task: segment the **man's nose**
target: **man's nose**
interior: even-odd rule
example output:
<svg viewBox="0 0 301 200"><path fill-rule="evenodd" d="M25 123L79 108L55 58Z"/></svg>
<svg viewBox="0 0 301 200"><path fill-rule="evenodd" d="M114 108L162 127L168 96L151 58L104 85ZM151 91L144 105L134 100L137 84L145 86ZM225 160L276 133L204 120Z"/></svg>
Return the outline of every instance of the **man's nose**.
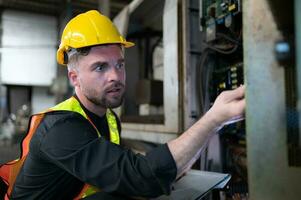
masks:
<svg viewBox="0 0 301 200"><path fill-rule="evenodd" d="M120 74L121 72L115 67L112 66L108 71L108 72L107 76L109 81L119 81L120 79Z"/></svg>

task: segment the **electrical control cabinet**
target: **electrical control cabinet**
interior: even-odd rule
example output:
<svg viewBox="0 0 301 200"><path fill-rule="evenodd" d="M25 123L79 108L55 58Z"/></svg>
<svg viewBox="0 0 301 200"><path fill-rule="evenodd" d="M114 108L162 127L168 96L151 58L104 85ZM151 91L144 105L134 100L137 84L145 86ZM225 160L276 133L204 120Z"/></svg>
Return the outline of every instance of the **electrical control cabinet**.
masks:
<svg viewBox="0 0 301 200"><path fill-rule="evenodd" d="M201 0L199 3L199 22L201 34L200 36L201 40L199 61L196 66L196 76L197 94L199 101L200 107L198 112L200 116L210 109L218 95L224 91L235 89L244 83L243 43L242 30L242 7L240 0ZM236 194L242 198L248 197L247 159L245 121L232 124L227 126L222 129L217 137L210 141L206 150L202 155L200 162L201 170L219 171L232 174L228 189L224 191L224 198L229 199ZM211 198L218 199L218 195L213 193ZM218 148L210 143L217 143L220 147Z"/></svg>
<svg viewBox="0 0 301 200"><path fill-rule="evenodd" d="M139 107L139 116L137 105L127 105L123 123L124 137L158 143L166 142L178 136L192 125L208 111L219 94L226 90L235 89L242 84L246 85L246 111L245 120L226 126L213 137L203 151L200 159L193 168L203 170L229 173L233 176L227 188L223 192L215 191L209 194L207 199L220 200L236 198L237 199L262 199L266 200L297 199L299 190L296 183L300 180L300 138L299 128L300 124L299 98L301 91L299 86L301 74L298 65L294 66L292 59L286 59L290 49L294 50L294 45L288 45L290 41L288 36L295 32L293 18L301 12L293 13L292 2L261 0L201 0L177 1L168 0L164 1L142 1L154 4L152 10L141 4L139 11L131 16L139 21L130 25L129 32L139 30L139 23L149 27L163 26L158 30L162 32L162 42L156 43L156 34L148 29L144 33L153 33L154 40L149 43L143 42L140 34L128 34L140 40L130 54L128 75L132 83L137 82L141 91L154 95L162 90L157 89L153 90L152 71L146 49L142 48L155 44L161 48L154 52L161 52L164 61L160 65L162 71L154 69L153 74L161 75L160 80L163 84L163 91L155 98L163 98L163 110L154 110L160 113L161 118L157 116L149 121L143 120L151 116L142 116L142 112L151 111L150 106L144 105ZM140 95L141 99L140 103L155 103L146 95ZM143 83L135 77L142 77L150 79ZM153 11L152 17L147 17L150 21L144 19ZM158 4L162 12L156 13ZM130 118L132 113L136 114L136 118ZM143 61L135 60L139 56ZM139 73L141 69L148 73ZM156 23L151 23L162 16ZM301 26L296 26L299 33ZM295 17L296 22L301 18ZM129 95L132 99L135 94Z"/></svg>
<svg viewBox="0 0 301 200"><path fill-rule="evenodd" d="M217 96L223 91L237 88L242 84L246 85L246 111L245 120L237 123L225 126L218 134L212 138L202 154L199 164L194 167L204 170L224 172L232 174L232 178L228 188L222 192L214 192L208 195L208 199L264 199L300 199L300 191L297 186L301 176L300 159L300 93L300 60L298 52L301 45L299 37L295 37L300 32L300 5L299 1L284 2L279 0L272 1L266 0L243 1L235 0L192 0L184 4L185 18L183 28L185 56L185 67L184 72L187 81L184 82L184 101L184 126L187 128L201 117L212 105Z"/></svg>

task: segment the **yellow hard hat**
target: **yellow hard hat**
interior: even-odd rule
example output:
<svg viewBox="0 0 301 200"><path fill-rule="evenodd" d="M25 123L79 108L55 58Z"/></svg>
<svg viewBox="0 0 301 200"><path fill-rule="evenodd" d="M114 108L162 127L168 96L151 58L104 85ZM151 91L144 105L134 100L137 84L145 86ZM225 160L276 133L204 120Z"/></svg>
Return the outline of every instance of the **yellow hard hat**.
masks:
<svg viewBox="0 0 301 200"><path fill-rule="evenodd" d="M68 22L63 32L60 45L57 51L57 60L59 64L66 65L68 61L66 58L68 50L75 48L75 49L85 47L97 45L108 44L120 44L127 48L135 45L134 43L126 41L124 37L120 34L116 27L109 18L101 14L97 10L92 10L78 15Z"/></svg>

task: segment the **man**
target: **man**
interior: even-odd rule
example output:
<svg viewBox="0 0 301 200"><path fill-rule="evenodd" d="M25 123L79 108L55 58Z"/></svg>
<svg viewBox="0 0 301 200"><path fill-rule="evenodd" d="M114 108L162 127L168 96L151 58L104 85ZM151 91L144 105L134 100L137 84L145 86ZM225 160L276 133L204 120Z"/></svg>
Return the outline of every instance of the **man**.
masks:
<svg viewBox="0 0 301 200"><path fill-rule="evenodd" d="M9 194L11 199L69 199L98 196L99 198L108 199L113 196L122 199L134 197L156 197L160 195L170 193L171 185L175 179L189 169L197 158L203 145L221 126L229 120L242 117L245 108L244 87L222 93L216 100L212 108L196 123L178 138L156 148L149 152L144 156L135 154L118 146L119 142L120 122L111 109L119 106L122 102L125 90L125 68L123 48L132 47L133 43L127 42L119 33L110 20L96 11L89 11L74 18L66 25L57 54L58 63L68 65L68 76L75 89L75 95L67 100L32 119L29 134L29 151L22 158L21 168ZM23 151L27 152L26 144L23 144Z"/></svg>

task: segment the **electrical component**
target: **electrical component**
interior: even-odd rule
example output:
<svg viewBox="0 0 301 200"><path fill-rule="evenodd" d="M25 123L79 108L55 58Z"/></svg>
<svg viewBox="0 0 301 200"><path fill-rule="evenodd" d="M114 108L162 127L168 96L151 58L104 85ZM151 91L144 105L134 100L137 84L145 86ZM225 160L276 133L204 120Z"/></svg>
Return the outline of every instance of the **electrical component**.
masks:
<svg viewBox="0 0 301 200"><path fill-rule="evenodd" d="M294 65L295 59L294 42L295 41L284 40L280 40L282 41L277 41L275 44L274 50L277 61L281 64L286 66L290 66Z"/></svg>
<svg viewBox="0 0 301 200"><path fill-rule="evenodd" d="M202 31L207 29L205 28L212 25L211 17L212 18L213 18L216 24L223 24L227 27L229 27L229 21L232 16L234 16L240 13L241 13L241 0L200 0L200 5L199 14L201 23L199 24L201 25L200 30Z"/></svg>
<svg viewBox="0 0 301 200"><path fill-rule="evenodd" d="M218 67L213 71L212 82L212 97L211 101L215 101L214 100L222 91L234 89L238 87L242 84L243 84L243 64L244 63L240 62L232 65L226 66L222 66Z"/></svg>
<svg viewBox="0 0 301 200"><path fill-rule="evenodd" d="M198 84L198 95L200 102L202 114L206 112L213 104L218 95L224 91L235 89L244 83L243 68L242 43L242 25L241 0L200 0L200 7L199 11L200 21L200 30L204 32L205 37L202 41L202 45L204 49L198 63L196 77L199 77ZM246 156L246 144L245 125L243 121L237 123L228 125L222 129L219 135L221 153L220 155L222 159L221 163L215 163L215 165L220 165L224 172L230 173L232 176L228 191L226 191L227 199L238 194L246 197L248 193L248 189ZM205 162L209 162L205 157Z"/></svg>

